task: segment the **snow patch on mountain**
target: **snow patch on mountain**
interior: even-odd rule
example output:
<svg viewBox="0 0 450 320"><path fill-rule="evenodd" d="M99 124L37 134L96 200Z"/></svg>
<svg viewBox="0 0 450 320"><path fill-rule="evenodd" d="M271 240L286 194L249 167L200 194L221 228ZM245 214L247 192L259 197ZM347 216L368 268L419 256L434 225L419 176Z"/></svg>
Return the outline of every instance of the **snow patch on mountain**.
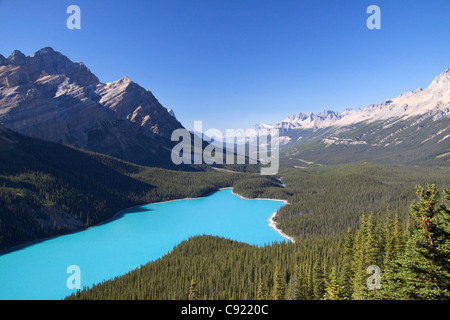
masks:
<svg viewBox="0 0 450 320"><path fill-rule="evenodd" d="M436 77L426 89L419 88L413 91L404 93L393 99L388 99L380 104L372 104L362 109L346 109L341 112L336 112L329 110L317 113L308 112L290 116L279 122L269 125L256 124L257 129L263 127L268 130L273 129L278 129L282 132L298 129L318 129L330 127L345 127L364 122L369 123L377 121L389 121L386 126L392 126L397 121L418 117L417 121L421 121L433 115L433 120L437 120L450 114L450 68L447 68L443 73Z"/></svg>

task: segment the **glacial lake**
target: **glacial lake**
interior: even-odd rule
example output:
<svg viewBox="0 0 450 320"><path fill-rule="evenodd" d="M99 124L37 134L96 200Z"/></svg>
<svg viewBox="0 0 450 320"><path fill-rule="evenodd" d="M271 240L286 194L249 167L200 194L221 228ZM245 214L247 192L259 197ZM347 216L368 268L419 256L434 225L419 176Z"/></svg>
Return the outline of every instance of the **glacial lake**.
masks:
<svg viewBox="0 0 450 320"><path fill-rule="evenodd" d="M78 232L38 242L0 255L0 300L11 299L40 299L47 300L62 299L77 290L67 288L67 280L73 275L67 272L67 268L72 265L79 266L81 287L88 286L119 276L148 262L156 260L169 252L179 243L197 235L215 235L260 246L288 240L269 225L269 220L273 213L283 206L284 202L275 200L245 199L233 194L231 188L226 188L203 198L185 199L146 205L125 210L109 222Z"/></svg>

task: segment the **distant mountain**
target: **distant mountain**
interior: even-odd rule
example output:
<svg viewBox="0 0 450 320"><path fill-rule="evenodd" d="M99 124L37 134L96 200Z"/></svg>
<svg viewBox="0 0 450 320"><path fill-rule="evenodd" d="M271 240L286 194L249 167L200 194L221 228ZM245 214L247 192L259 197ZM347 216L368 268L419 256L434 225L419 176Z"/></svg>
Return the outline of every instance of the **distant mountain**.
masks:
<svg viewBox="0 0 450 320"><path fill-rule="evenodd" d="M420 89L402 94L396 98L387 100L380 104L374 104L362 109L348 109L342 112L326 111L316 114L309 112L291 116L280 122L269 125L256 125L271 129L277 129L284 138L280 140L284 147L287 163L301 167L305 162L299 163L299 159L312 163L330 164L351 162L362 160L373 160L387 163L450 164L450 67L437 77L425 90Z"/></svg>
<svg viewBox="0 0 450 320"><path fill-rule="evenodd" d="M406 119L423 115L429 113L436 114L437 117L448 115L450 111L450 67L440 75L435 78L428 88L424 90L418 88L417 90L405 93L394 99L389 99L380 104L374 104L362 109L347 109L342 112L338 112L327 110L316 114L311 112L301 113L297 115L292 115L281 121L271 125L257 124L256 127L274 128L279 129L283 132L298 129L318 129L330 127L342 127L358 123L370 123L379 120L388 120L394 118L399 118Z"/></svg>
<svg viewBox="0 0 450 320"><path fill-rule="evenodd" d="M171 131L184 126L175 118L174 113L164 108L150 91L143 88L126 77L111 83L102 83L83 63L73 62L67 57L47 46L28 57L16 49L7 59L0 55L0 121L5 127L25 135L73 146L83 149L102 153L139 164L172 168L173 164L170 160L170 154L173 144L170 140Z"/></svg>
<svg viewBox="0 0 450 320"><path fill-rule="evenodd" d="M297 115L292 115L284 120L271 126L271 128L280 129L282 133L289 130L298 129L314 129L327 127L333 125L337 121L341 119L341 115L333 111L325 110L325 111L315 114L311 112L301 113Z"/></svg>

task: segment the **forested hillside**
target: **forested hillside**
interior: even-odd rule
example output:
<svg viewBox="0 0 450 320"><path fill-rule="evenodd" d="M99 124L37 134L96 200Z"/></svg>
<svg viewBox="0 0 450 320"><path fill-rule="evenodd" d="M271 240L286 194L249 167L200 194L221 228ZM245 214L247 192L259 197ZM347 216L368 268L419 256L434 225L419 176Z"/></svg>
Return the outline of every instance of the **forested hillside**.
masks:
<svg viewBox="0 0 450 320"><path fill-rule="evenodd" d="M288 200L289 204L280 209L275 219L279 226L285 233L298 239L340 235L346 232L348 227L355 228L358 224L359 218L362 212L375 213L385 210L389 204L392 208L399 207L402 222L406 223L408 208L414 198L415 186L433 183L440 188L444 188L450 185L450 168L444 167L392 166L383 165L372 162L364 161L356 164L305 168L281 168L278 174L281 178L286 187L282 188L275 182L260 177L250 181L239 181L234 186L236 193L252 198L260 197Z"/></svg>
<svg viewBox="0 0 450 320"><path fill-rule="evenodd" d="M450 267L448 263L450 256L450 207L439 199L439 192L434 185L424 189L419 187L417 191L418 201L413 203L409 211L410 224L402 225L398 209L393 212L389 206L382 214L361 214L360 227L355 230L348 229L346 236L302 239L295 243L279 243L261 248L211 236L196 237L182 243L166 256L118 278L102 283L67 298L72 299L267 299L282 300L399 299L449 299ZM450 201L450 192L446 190L443 197Z"/></svg>
<svg viewBox="0 0 450 320"><path fill-rule="evenodd" d="M207 172L185 172L145 167L129 163L104 155L84 151L71 147L26 137L3 128L0 132L0 251L8 248L34 240L78 230L105 221L123 209L143 204L182 198L203 196L220 188L232 186L234 182L243 179L254 179L271 181L281 187L275 177L262 177L257 174L234 173L213 171Z"/></svg>

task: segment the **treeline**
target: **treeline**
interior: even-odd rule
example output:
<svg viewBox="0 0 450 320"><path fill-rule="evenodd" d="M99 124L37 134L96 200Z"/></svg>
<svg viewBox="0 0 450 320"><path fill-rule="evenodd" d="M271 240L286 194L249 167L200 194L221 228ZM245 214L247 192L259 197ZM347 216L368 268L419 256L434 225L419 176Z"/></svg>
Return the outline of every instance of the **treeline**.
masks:
<svg viewBox="0 0 450 320"><path fill-rule="evenodd" d="M426 190L419 187L417 191L418 201L411 204L409 225L402 227L398 208L394 214L389 207L383 214L363 214L360 218L360 227L353 231L349 229L346 235L337 237L304 239L294 243L275 243L269 246L258 247L210 236L195 237L182 243L166 256L117 278L94 286L72 295L68 299L258 299L316 300L323 299L337 300L344 299L449 299L450 271L450 208L443 202L439 202L439 192L433 184ZM447 189L444 193L445 199L450 200L450 193Z"/></svg>

